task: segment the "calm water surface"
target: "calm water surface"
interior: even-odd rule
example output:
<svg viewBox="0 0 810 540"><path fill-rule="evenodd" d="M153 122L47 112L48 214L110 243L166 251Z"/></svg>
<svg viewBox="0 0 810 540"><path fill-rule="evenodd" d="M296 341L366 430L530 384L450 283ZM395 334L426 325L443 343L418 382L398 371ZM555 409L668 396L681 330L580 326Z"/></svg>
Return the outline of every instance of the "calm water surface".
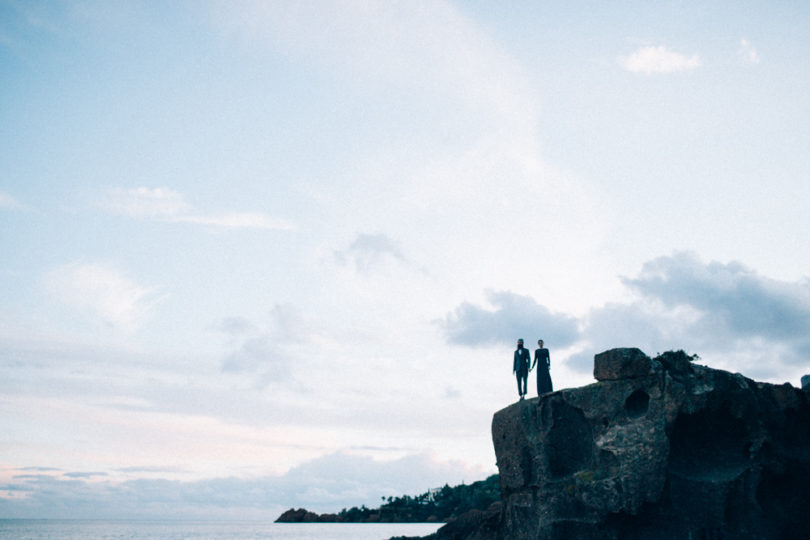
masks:
<svg viewBox="0 0 810 540"><path fill-rule="evenodd" d="M393 536L423 536L434 532L443 524L287 524L225 521L219 522L197 521L127 521L87 520L0 520L0 539L29 540L224 540L268 539L273 540L386 540Z"/></svg>

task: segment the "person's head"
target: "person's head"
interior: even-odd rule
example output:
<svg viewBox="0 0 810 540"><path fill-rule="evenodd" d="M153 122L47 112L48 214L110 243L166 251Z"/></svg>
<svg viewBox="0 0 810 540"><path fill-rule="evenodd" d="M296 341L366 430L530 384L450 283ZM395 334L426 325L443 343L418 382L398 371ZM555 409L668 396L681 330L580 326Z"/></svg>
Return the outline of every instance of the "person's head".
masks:
<svg viewBox="0 0 810 540"><path fill-rule="evenodd" d="M539 348L543 348L544 342L541 338L540 340L539 338L538 343Z"/></svg>
<svg viewBox="0 0 810 540"><path fill-rule="evenodd" d="M518 339L517 342L517 348L523 348L524 341L522 340L524 339Z"/></svg>

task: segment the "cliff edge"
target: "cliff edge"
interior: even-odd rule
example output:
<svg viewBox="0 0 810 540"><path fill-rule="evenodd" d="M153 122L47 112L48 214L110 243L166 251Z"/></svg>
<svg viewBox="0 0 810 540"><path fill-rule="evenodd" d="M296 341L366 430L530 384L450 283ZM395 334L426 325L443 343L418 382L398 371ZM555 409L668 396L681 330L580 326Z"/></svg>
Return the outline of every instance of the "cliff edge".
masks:
<svg viewBox="0 0 810 540"><path fill-rule="evenodd" d="M810 538L804 519L810 503L810 393L787 385L759 383L744 376L697 365L681 350L650 358L637 348L609 350L595 357L594 375L598 382L581 388L563 390L513 404L493 415L492 434L500 477L502 504L488 513L447 525L434 536L440 540L455 539L543 540L751 538L766 539Z"/></svg>

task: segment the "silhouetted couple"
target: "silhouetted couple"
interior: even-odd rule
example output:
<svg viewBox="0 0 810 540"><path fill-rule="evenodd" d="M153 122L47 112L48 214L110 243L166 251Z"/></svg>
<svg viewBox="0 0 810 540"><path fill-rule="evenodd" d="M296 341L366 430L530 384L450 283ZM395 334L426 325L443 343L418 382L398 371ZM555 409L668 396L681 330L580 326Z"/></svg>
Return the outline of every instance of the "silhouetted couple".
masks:
<svg viewBox="0 0 810 540"><path fill-rule="evenodd" d="M521 401L527 393L527 389L528 373L537 366L537 382L538 396L553 391L552 383L550 375L550 355L548 349L543 346L544 343L542 339L537 341L539 348L535 350L534 361L530 368L530 353L523 345L523 339L518 339L517 344L517 348L514 354L513 371L517 378L517 384Z"/></svg>

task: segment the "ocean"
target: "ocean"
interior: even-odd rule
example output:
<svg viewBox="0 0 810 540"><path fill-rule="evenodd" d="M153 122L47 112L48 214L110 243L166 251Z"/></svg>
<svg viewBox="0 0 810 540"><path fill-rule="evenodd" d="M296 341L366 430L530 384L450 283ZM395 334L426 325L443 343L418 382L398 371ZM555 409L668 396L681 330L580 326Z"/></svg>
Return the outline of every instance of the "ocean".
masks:
<svg viewBox="0 0 810 540"><path fill-rule="evenodd" d="M226 540L386 540L394 536L423 536L435 532L442 524L409 523L389 524L362 524L328 523L298 524L240 521L156 521L100 520L46 520L0 519L0 539L7 540Z"/></svg>

